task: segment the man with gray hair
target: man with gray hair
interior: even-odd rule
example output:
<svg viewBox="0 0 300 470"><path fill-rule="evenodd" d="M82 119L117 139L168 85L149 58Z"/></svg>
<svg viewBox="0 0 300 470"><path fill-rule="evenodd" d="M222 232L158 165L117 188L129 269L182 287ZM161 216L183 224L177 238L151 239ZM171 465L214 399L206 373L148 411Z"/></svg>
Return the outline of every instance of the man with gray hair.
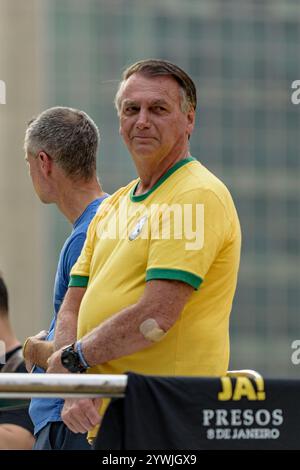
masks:
<svg viewBox="0 0 300 470"><path fill-rule="evenodd" d="M57 269L54 288L54 315L48 332L43 333L26 339L23 348L28 370L34 365L33 373L44 373L47 368L47 360L53 351L53 341L57 315L68 287L70 272L80 253L85 241L87 228L103 200L108 196L102 189L96 174L96 158L100 138L97 126L85 112L65 107L54 107L43 112L36 118L30 121L25 136L25 157L35 191L42 202L56 204L59 210L73 226L72 232L65 242L60 254ZM62 449L66 450L79 449L89 449L85 435L72 433L64 424L61 419L61 411L64 401L59 399L32 399L30 407L30 415L35 427L36 442L33 449ZM74 323L68 326L72 335L77 322L74 318ZM65 331L66 345L72 336ZM95 425L98 421L98 414L96 418ZM95 400L98 405L100 400Z"/></svg>
<svg viewBox="0 0 300 470"><path fill-rule="evenodd" d="M132 65L125 71L116 96L121 135L131 155L139 177L112 195L92 221L82 253L72 269L69 288L59 314L55 338L57 351L50 357L48 372L75 372L79 370L101 374L122 374L127 371L152 375L183 376L220 376L226 374L229 360L229 318L237 280L241 241L239 221L231 195L223 183L190 154L189 140L194 128L197 99L195 85L186 72L176 65L164 60L147 59ZM62 414L63 421L75 432L90 430L91 439L96 435L93 419L95 408L92 402L83 409L80 400L67 399ZM64 331L78 319L77 341L68 347L60 347ZM170 208L180 217L165 218ZM103 400L99 414L104 412L107 402ZM116 235L115 225L125 228Z"/></svg>

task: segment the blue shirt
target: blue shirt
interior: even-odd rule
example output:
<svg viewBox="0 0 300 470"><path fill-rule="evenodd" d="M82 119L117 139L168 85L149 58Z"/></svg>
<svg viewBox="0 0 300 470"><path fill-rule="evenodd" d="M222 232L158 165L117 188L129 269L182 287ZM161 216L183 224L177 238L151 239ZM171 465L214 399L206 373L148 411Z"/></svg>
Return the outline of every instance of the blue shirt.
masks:
<svg viewBox="0 0 300 470"><path fill-rule="evenodd" d="M46 340L53 340L57 316L68 287L70 272L80 254L86 238L86 234L88 227L100 204L109 195L106 195L91 202L82 214L74 223L72 232L65 242L60 254L56 273L53 298L54 306L54 313ZM65 400L54 398L49 399L43 398L35 398L31 400L29 413L34 425L34 433L37 433L50 422L61 421L61 411ZM43 369L35 366L34 373L46 373Z"/></svg>

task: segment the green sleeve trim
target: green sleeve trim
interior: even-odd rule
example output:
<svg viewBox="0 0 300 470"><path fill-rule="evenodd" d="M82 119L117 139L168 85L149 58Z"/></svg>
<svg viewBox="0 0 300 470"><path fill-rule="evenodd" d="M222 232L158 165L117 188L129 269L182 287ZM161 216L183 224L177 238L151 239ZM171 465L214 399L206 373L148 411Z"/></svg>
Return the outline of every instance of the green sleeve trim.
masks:
<svg viewBox="0 0 300 470"><path fill-rule="evenodd" d="M89 277L88 276L72 275L71 274L68 287L87 287L88 281L89 281Z"/></svg>
<svg viewBox="0 0 300 470"><path fill-rule="evenodd" d="M190 285L197 290L204 279L196 275L186 271L174 269L152 268L146 271L146 281L157 279L178 280L186 283Z"/></svg>

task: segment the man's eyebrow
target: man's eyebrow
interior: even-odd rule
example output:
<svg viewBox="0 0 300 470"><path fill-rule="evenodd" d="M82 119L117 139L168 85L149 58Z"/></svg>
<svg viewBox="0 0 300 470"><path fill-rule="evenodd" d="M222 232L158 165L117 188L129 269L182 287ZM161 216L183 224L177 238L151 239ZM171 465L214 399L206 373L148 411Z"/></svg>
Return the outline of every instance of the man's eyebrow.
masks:
<svg viewBox="0 0 300 470"><path fill-rule="evenodd" d="M162 105L166 106L168 103L166 100L162 99L156 99L154 100L149 102L149 105L152 106L158 106ZM139 104L137 101L126 99L124 99L123 104L123 105L128 106L139 106Z"/></svg>
<svg viewBox="0 0 300 470"><path fill-rule="evenodd" d="M125 99L122 104L128 106L128 105L131 106L138 106L138 103L135 101L127 99Z"/></svg>
<svg viewBox="0 0 300 470"><path fill-rule="evenodd" d="M166 100L162 99L158 99L156 100L155 100L152 102L151 103L152 106L155 106L164 105L164 106L168 104Z"/></svg>

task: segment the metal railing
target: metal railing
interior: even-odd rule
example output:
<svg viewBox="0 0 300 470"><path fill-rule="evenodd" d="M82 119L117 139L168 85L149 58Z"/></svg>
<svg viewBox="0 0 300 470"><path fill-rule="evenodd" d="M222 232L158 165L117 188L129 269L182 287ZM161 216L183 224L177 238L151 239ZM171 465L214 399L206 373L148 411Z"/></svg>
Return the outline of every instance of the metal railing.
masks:
<svg viewBox="0 0 300 470"><path fill-rule="evenodd" d="M52 397L65 398L124 397L128 379L127 375L111 375L89 374L37 374L15 373L4 373L0 375L0 398L29 398L36 397L47 398ZM254 379L263 378L260 374L254 370L242 369L243 370L228 371L226 376L233 377L245 376Z"/></svg>
<svg viewBox="0 0 300 470"><path fill-rule="evenodd" d="M122 375L74 374L37 374L15 373L4 373L0 375L0 398L29 398L36 397L47 398L51 397L64 398L84 398L107 397L124 397L127 381L127 375Z"/></svg>

